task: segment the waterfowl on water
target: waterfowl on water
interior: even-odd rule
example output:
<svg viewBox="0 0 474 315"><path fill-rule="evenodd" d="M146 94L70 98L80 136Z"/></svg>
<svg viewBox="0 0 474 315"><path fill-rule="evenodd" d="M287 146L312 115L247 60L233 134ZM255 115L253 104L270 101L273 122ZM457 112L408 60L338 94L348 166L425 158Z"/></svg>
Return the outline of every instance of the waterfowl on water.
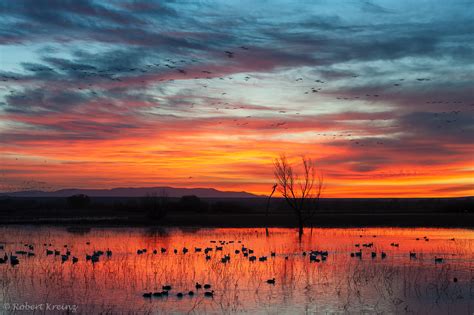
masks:
<svg viewBox="0 0 474 315"><path fill-rule="evenodd" d="M387 257L385 256L387 256L385 252L383 252L381 254L381 258L383 259Z"/></svg>
<svg viewBox="0 0 474 315"><path fill-rule="evenodd" d="M182 298L183 297L183 293L179 292L178 294L177 292L177 296L178 298Z"/></svg>
<svg viewBox="0 0 474 315"><path fill-rule="evenodd" d="M268 279L266 282L269 284L275 284L275 278L271 278L273 279Z"/></svg>
<svg viewBox="0 0 474 315"><path fill-rule="evenodd" d="M204 286L204 289L210 289L211 287L211 285L209 284L204 284L203 288Z"/></svg>
<svg viewBox="0 0 474 315"><path fill-rule="evenodd" d="M210 292L206 292L205 291L204 296L209 297L213 297L214 293L214 291L208 291Z"/></svg>
<svg viewBox="0 0 474 315"><path fill-rule="evenodd" d="M412 252L410 252L409 255L409 257L414 259L415 257L416 259L416 253Z"/></svg>
<svg viewBox="0 0 474 315"><path fill-rule="evenodd" d="M164 290L169 291L172 289L171 285L166 285L162 286L163 291Z"/></svg>
<svg viewBox="0 0 474 315"><path fill-rule="evenodd" d="M148 293L144 293L143 296L145 298L151 298L152 296L152 292L146 292Z"/></svg>
<svg viewBox="0 0 474 315"><path fill-rule="evenodd" d="M17 256L13 256L10 252L10 262L12 266L14 266L18 264L19 264L19 260L18 260Z"/></svg>
<svg viewBox="0 0 474 315"><path fill-rule="evenodd" d="M195 288L197 289L201 289L202 287L202 285L197 282L196 283Z"/></svg>
<svg viewBox="0 0 474 315"><path fill-rule="evenodd" d="M193 291L189 291L188 294L189 296L193 296L194 294L194 292Z"/></svg>
<svg viewBox="0 0 474 315"><path fill-rule="evenodd" d="M437 257L435 257L435 263L442 263L443 262L443 258Z"/></svg>

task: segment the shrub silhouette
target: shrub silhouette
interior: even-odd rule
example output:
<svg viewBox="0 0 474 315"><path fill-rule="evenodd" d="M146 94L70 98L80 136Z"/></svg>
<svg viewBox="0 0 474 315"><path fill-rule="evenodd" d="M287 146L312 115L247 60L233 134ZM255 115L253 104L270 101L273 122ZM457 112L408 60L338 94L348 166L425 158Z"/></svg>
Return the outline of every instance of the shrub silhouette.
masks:
<svg viewBox="0 0 474 315"><path fill-rule="evenodd" d="M141 207L146 211L149 218L153 220L157 220L162 218L166 215L169 205L168 198L164 190L159 197L156 193L148 194L141 199Z"/></svg>
<svg viewBox="0 0 474 315"><path fill-rule="evenodd" d="M90 197L84 194L76 194L78 195L74 195L67 198L68 205L72 208L76 209L85 208L90 205Z"/></svg>

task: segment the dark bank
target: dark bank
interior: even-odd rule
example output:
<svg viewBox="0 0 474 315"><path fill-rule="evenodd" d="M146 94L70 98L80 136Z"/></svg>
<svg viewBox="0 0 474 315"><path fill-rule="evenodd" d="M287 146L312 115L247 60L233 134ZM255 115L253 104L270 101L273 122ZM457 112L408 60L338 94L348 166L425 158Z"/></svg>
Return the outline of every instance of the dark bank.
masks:
<svg viewBox="0 0 474 315"><path fill-rule="evenodd" d="M205 226L228 227L295 227L295 216L282 198L271 199L266 215L267 198L200 198L196 196L170 197L165 198L153 196L141 197L89 197L84 194L67 197L0 197L0 224L67 224L137 226L157 225L166 226ZM310 226L326 226L335 227L358 226L385 226L466 227L474 227L474 197L469 197L457 198L324 198L320 200L316 213L305 225Z"/></svg>

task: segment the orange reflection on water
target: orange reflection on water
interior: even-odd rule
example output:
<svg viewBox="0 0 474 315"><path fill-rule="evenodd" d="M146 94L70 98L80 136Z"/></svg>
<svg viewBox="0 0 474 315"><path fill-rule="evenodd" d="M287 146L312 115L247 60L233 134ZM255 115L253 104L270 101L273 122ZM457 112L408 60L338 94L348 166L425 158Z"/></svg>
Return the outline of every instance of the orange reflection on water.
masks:
<svg viewBox="0 0 474 315"><path fill-rule="evenodd" d="M346 229L308 229L300 243L294 229L272 228L267 238L264 229L178 229L98 228L68 232L65 228L47 227L2 227L1 233L7 254L25 248L24 244L33 244L36 257L19 256L20 264L13 267L7 264L0 265L3 292L0 303L41 302L77 304L81 313L116 312L172 313L193 312L199 313L248 312L252 313L357 312L447 312L463 313L470 310L472 300L474 260L474 234L472 230L456 229L410 229L388 228ZM69 259L62 264L60 256L46 255L46 248L60 250L63 255L68 248L79 260L75 265ZM143 298L142 293L159 291L167 284L173 286L167 298ZM215 297L208 298L194 288L195 282L211 284ZM87 253L112 250L112 256L108 258L104 255L94 264L84 259ZM327 260L310 263L310 250L328 251ZM242 253L243 246L253 250L257 261L252 263ZM196 291L194 296L176 297L177 292L186 293L191 290ZM212 257L206 261L204 250L207 246L214 249L207 254ZM362 250L362 258L351 257L351 253ZM223 263L221 258L230 254L230 261ZM137 249L147 249L146 253L138 255ZM435 257L442 258L443 263L435 263ZM275 284L268 284L266 280L274 278ZM266 255L267 261L261 262L257 260ZM416 258L410 258L409 252L416 253ZM222 251L216 251L216 246L223 246ZM161 253L160 248L167 248L166 253ZM383 251L387 258L380 258ZM183 248L190 249L184 255ZM373 251L377 257L370 257Z"/></svg>

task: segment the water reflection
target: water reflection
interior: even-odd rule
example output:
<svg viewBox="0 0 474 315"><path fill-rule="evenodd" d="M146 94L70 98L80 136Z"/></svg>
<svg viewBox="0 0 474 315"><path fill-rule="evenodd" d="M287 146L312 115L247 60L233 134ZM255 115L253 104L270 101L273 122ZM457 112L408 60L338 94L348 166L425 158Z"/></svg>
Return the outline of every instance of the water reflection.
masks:
<svg viewBox="0 0 474 315"><path fill-rule="evenodd" d="M474 294L474 234L471 230L453 229L407 229L385 228L355 229L314 229L306 234L300 243L296 232L290 229L270 229L270 236L266 237L264 229L181 229L94 228L87 233L74 233L60 227L4 227L0 229L1 256L19 251L31 252L27 245L32 245L35 256L17 254L20 263L15 266L7 263L0 265L2 295L0 303L49 303L78 305L79 312L90 314L101 312L172 313L212 313L216 314L242 312L257 313L323 313L327 312L372 313L376 312L453 313L471 313ZM167 297L143 298L144 292L162 292L162 285L172 285ZM312 259L311 251L328 251L327 259ZM86 256L99 251L104 251L96 263L86 260ZM213 285L209 290L196 290L195 283ZM46 249L60 251L60 255L47 255ZM67 252L79 260L75 263L69 257L62 263ZM203 291L214 291L213 297L206 297ZM136 254L140 249L146 249L146 253ZM442 263L436 263L434 258L442 258ZM362 251L360 257L350 254ZM256 261L250 262L250 256L256 256ZM259 257L266 257L266 261L259 261ZM266 281L275 278L275 284ZM185 294L181 297L177 296L178 291ZM205 248L213 248L206 253ZM192 290L194 295L187 294Z"/></svg>

